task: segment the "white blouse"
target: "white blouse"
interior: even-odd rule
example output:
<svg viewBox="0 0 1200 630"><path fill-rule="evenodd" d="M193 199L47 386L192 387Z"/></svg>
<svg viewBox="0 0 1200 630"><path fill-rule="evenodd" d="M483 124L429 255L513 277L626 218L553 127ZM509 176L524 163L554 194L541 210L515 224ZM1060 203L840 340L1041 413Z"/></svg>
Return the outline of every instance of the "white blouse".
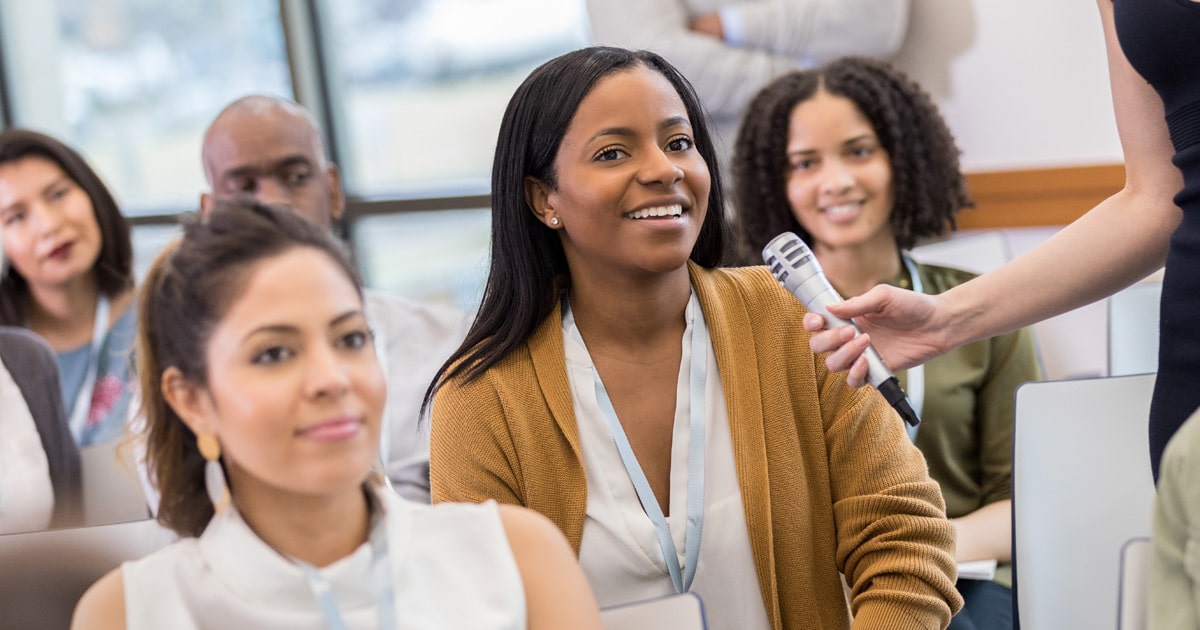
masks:
<svg viewBox="0 0 1200 630"><path fill-rule="evenodd" d="M587 351L572 335L575 324L568 305L564 305L563 328L566 365L580 437L587 484L587 508L579 559L602 608L676 593L652 523L643 509L597 401L594 383L594 365ZM711 340L704 339L708 365L704 396L706 403L703 529L692 591L702 599L709 628L770 629L755 568L735 466L726 405ZM682 569L684 565L689 438L691 335L694 314L700 311L694 292L687 306L673 430L668 524Z"/></svg>
<svg viewBox="0 0 1200 630"><path fill-rule="evenodd" d="M21 391L4 364L0 362L0 534L42 530L48 526L52 517L54 505L54 493L50 476L48 460L42 444L39 432Z"/></svg>
<svg viewBox="0 0 1200 630"><path fill-rule="evenodd" d="M327 622L300 567L270 548L255 535L232 507L211 522L200 537L181 540L145 558L122 565L128 630L250 628L262 630L324 629ZM377 492L385 507L396 629L460 628L519 630L526 629L526 605L523 585L495 503L423 505L404 500L387 491ZM364 543L351 555L318 570L330 584L347 629L375 629L379 622L371 545Z"/></svg>

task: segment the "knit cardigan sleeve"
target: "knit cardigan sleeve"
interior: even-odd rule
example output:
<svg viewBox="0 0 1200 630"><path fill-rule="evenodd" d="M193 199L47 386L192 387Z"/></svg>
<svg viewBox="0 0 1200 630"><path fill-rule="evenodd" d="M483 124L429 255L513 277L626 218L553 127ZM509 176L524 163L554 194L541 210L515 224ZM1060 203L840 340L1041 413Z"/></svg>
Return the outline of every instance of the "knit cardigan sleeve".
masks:
<svg viewBox="0 0 1200 630"><path fill-rule="evenodd" d="M560 317L557 307L546 319L526 345L514 351L471 382L458 377L444 384L435 396L432 409L430 472L433 502L480 502L490 499L533 509L548 517L562 531L576 553L580 548L587 499L586 480L578 447L578 437L563 359Z"/></svg>
<svg viewBox="0 0 1200 630"><path fill-rule="evenodd" d="M954 530L946 515L938 485L928 477L923 456L907 439L900 419L875 391L862 390L850 399L843 377L826 374L822 383L822 411L826 421L826 437L837 539L836 561L850 585L854 629L944 628L963 603L954 585L957 573L954 557Z"/></svg>
<svg viewBox="0 0 1200 630"><path fill-rule="evenodd" d="M923 456L907 437L900 418L873 388L850 388L843 374L830 372L824 365L824 356L812 354L801 323L805 309L776 283L764 267L703 273L714 288L712 303L743 305L723 312L745 309L753 331L739 332L738 315L713 316L715 320L729 322L731 337L750 337L728 347L731 363L746 364L735 359L739 353L756 352L763 418L774 519L776 577L785 629L802 621L791 599L803 598L812 585L796 585L792 576L807 569L793 565L790 548L803 542L783 522L806 521L817 549L824 549L828 535L836 569L844 574L851 589L852 629L944 629L963 602L955 587L954 526L947 520L939 486L929 477ZM792 494L793 486L808 487L805 499ZM790 429L779 423L785 415L791 423ZM790 505L803 499L810 505Z"/></svg>
<svg viewBox="0 0 1200 630"><path fill-rule="evenodd" d="M459 377L447 383L439 389L433 401L431 416L430 461L432 502L481 502L492 499L502 503L524 505L523 494L518 481L515 448L499 393L486 374L468 382Z"/></svg>

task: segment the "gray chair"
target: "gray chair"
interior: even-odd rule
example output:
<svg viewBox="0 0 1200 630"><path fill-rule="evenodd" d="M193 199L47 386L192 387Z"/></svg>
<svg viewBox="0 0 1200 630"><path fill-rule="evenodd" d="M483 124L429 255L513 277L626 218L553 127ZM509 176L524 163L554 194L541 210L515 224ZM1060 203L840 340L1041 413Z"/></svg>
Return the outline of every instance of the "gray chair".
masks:
<svg viewBox="0 0 1200 630"><path fill-rule="evenodd" d="M1121 553L1119 598L1118 603L1118 630L1145 630L1148 622L1148 604L1149 568L1154 550L1150 538L1140 537L1128 540L1122 548Z"/></svg>
<svg viewBox="0 0 1200 630"><path fill-rule="evenodd" d="M27 533L0 535L0 625L6 630L26 630L67 628L76 603L86 589L104 575L125 561L138 559L172 542L177 537L152 519L108 525Z"/></svg>
<svg viewBox="0 0 1200 630"><path fill-rule="evenodd" d="M1148 456L1148 410L1155 374L1031 383L1017 389L1015 410L1013 498L1014 512L1014 551L1019 619L1022 630L1060 630L1066 628L1110 630L1117 628L1121 548L1130 538L1150 536L1154 491Z"/></svg>
<svg viewBox="0 0 1200 630"><path fill-rule="evenodd" d="M1160 302L1162 286L1160 281L1150 281L1133 285L1109 297L1107 301L1108 317L1108 375L1114 376L1156 372L1158 363L1158 341Z"/></svg>
<svg viewBox="0 0 1200 630"><path fill-rule="evenodd" d="M83 481L83 503L84 525L99 525L145 519L151 515L133 459L133 445L120 438L84 447L80 453Z"/></svg>

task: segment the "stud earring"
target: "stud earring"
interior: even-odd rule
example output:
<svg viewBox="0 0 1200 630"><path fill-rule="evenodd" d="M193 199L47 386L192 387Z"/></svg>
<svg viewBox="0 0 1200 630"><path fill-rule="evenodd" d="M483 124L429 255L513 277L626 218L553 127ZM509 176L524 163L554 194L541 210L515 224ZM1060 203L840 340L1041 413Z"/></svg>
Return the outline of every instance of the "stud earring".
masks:
<svg viewBox="0 0 1200 630"><path fill-rule="evenodd" d="M551 217L550 222L551 226L558 226L560 222L557 216Z"/></svg>
<svg viewBox="0 0 1200 630"><path fill-rule="evenodd" d="M220 462L220 446L214 433L204 433L197 436L197 445L202 457L206 460L205 471L205 480L207 492L213 505L215 514L221 515L230 503L231 499L227 483Z"/></svg>

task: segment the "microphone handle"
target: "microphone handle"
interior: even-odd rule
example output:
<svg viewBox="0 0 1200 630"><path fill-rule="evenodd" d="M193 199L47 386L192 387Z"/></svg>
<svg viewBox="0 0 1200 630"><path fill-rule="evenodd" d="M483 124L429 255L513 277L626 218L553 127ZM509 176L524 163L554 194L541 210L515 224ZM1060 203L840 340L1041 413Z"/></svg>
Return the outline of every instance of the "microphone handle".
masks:
<svg viewBox="0 0 1200 630"><path fill-rule="evenodd" d="M898 380L886 366L881 357L873 346L868 346L864 352L868 365L868 381L880 392L906 423L914 427L919 424L920 418L912 407ZM805 304L810 311L821 314L825 319L827 329L835 326L850 325L861 334L861 330L855 322L841 319L831 314L826 307L830 304L835 304L843 301L824 279L822 274L816 276L829 290L818 290Z"/></svg>

